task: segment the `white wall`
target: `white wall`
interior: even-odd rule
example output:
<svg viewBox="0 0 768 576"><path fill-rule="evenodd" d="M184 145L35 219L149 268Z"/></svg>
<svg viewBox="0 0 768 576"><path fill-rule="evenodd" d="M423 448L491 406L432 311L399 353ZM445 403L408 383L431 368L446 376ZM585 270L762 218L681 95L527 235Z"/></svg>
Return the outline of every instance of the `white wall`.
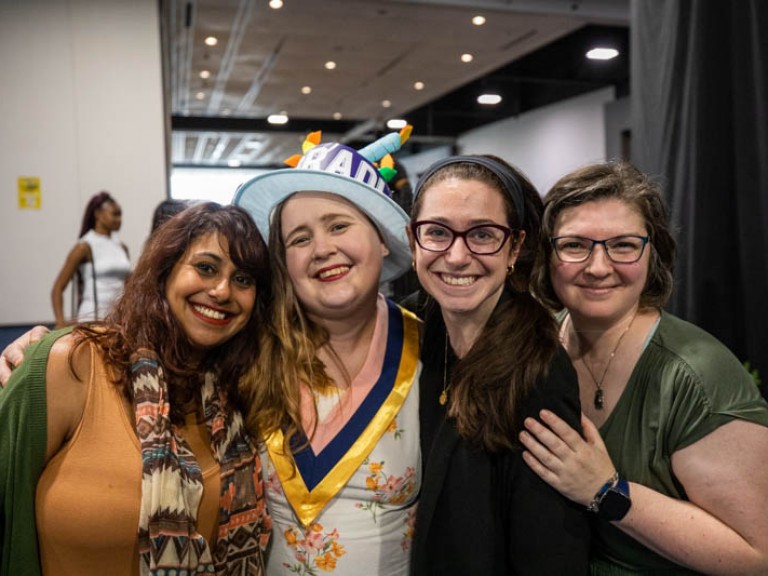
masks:
<svg viewBox="0 0 768 576"><path fill-rule="evenodd" d="M49 295L55 276L77 237L84 208L90 196L103 189L110 191L123 208L123 227L120 234L135 261L149 230L152 210L166 195L167 180L158 3L153 0L0 0L0 151L0 271L0 325L50 322L53 318ZM42 205L40 210L20 209L18 204L17 177L34 176L41 178Z"/></svg>
<svg viewBox="0 0 768 576"><path fill-rule="evenodd" d="M165 123L162 95L159 16L154 0L89 0L0 0L0 73L5 80L0 85L0 237L0 326L53 321L49 295L55 275L76 239L84 206L91 195L103 188L112 192L124 208L123 237L136 260L149 230L152 210L166 195ZM458 140L459 153L491 153L503 157L523 170L543 194L563 173L586 163L606 160L614 126L624 126L623 112L607 114L615 105L612 89L603 89L468 132ZM17 204L17 177L38 176L42 181L42 210L21 210ZM428 164L451 151L448 147L401 159L413 180ZM201 198L189 185L189 177L200 180L205 171L174 174L173 196ZM237 186L232 181L205 183L217 201L226 201ZM253 174L238 174L236 179L246 179ZM605 117L621 117L616 123Z"/></svg>
<svg viewBox="0 0 768 576"><path fill-rule="evenodd" d="M458 140L458 151L462 154L495 154L522 170L542 195L565 173L588 163L606 160L605 105L614 100L614 88L605 88L542 108L465 133Z"/></svg>
<svg viewBox="0 0 768 576"><path fill-rule="evenodd" d="M263 169L202 168L173 168L170 183L170 194L173 199L208 200L223 204L227 204L231 202L235 193L240 185L254 177L267 171Z"/></svg>

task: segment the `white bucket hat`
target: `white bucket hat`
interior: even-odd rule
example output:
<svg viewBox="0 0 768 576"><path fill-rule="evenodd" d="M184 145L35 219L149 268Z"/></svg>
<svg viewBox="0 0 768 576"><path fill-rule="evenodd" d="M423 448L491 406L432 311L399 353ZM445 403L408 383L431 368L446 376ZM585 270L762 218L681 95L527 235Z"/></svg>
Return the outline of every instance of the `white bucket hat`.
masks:
<svg viewBox="0 0 768 576"><path fill-rule="evenodd" d="M304 191L332 193L346 199L368 216L378 229L389 251L382 264L381 283L394 280L408 270L411 264L411 254L405 230L410 217L391 197L391 193L383 176L373 164L387 154L398 150L410 133L409 128L406 133L391 133L359 151L338 143L305 145L305 151L296 168L279 169L255 177L242 184L235 193L233 203L249 212L264 237L269 238L270 220L275 207L294 193ZM315 133L314 137L319 141L319 134Z"/></svg>

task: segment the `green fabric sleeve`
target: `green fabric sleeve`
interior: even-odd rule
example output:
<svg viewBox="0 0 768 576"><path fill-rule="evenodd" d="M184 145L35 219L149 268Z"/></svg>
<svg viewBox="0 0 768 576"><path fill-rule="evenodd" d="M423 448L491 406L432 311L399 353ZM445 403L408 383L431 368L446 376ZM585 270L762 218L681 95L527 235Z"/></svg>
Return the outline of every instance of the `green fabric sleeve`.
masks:
<svg viewBox="0 0 768 576"><path fill-rule="evenodd" d="M25 352L25 360L14 372L6 387L0 391L0 543L0 574L19 576L38 576L40 572L34 505L36 485L45 463L47 436L46 388L45 379L48 358L52 345L59 338L72 330L68 328L48 334L37 343L30 345Z"/></svg>

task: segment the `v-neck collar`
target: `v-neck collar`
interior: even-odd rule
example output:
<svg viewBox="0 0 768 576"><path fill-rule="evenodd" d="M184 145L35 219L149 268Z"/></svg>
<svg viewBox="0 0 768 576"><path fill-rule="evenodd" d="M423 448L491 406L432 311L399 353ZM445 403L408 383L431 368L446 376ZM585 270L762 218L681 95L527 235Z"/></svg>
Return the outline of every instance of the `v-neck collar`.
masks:
<svg viewBox="0 0 768 576"><path fill-rule="evenodd" d="M389 324L383 368L376 383L354 414L335 437L316 455L302 434L296 440L296 446L308 446L294 456L295 469L291 457L283 453L283 435L280 430L266 438L266 445L286 496L301 523L306 526L312 522L327 504L343 487L373 449L397 415L405 400L413 382L418 365L419 349L418 320L414 315L389 301L388 306Z"/></svg>

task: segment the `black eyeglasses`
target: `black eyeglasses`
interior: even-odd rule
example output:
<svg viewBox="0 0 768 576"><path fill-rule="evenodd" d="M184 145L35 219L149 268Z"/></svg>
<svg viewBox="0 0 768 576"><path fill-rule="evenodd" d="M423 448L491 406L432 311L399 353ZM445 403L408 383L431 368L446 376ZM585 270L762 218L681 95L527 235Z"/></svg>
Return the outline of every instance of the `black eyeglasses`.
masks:
<svg viewBox="0 0 768 576"><path fill-rule="evenodd" d="M510 228L495 224L485 224L472 227L463 231L457 231L441 223L433 221L418 221L411 224L411 229L418 245L425 250L433 252L445 252L449 250L457 238L462 238L470 252L477 255L490 255L499 252L513 232Z"/></svg>
<svg viewBox="0 0 768 576"><path fill-rule="evenodd" d="M596 244L602 245L609 259L616 263L634 263L640 259L649 240L649 236L624 235L602 240L596 240L584 237L572 236L553 237L549 239L555 252L561 261L569 263L580 263L586 261L591 255Z"/></svg>

